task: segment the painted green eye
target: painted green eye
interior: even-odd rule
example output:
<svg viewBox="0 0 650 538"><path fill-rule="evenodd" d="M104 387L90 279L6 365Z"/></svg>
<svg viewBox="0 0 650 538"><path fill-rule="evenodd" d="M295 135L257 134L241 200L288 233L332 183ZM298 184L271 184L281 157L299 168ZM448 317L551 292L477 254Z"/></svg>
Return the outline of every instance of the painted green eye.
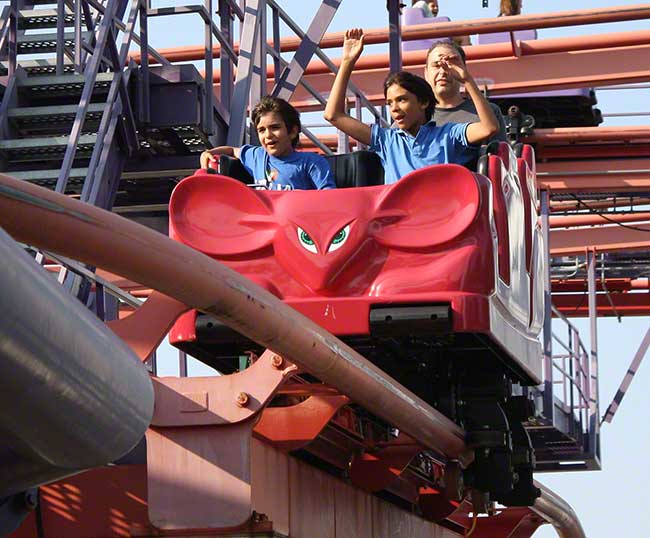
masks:
<svg viewBox="0 0 650 538"><path fill-rule="evenodd" d="M338 249L343 246L347 239L349 235L349 230L350 226L347 225L339 231L333 238L329 247L328 252L332 252Z"/></svg>
<svg viewBox="0 0 650 538"><path fill-rule="evenodd" d="M317 253L317 249L314 241L307 232L305 232L301 227L297 227L298 238L302 246L307 250L313 253Z"/></svg>

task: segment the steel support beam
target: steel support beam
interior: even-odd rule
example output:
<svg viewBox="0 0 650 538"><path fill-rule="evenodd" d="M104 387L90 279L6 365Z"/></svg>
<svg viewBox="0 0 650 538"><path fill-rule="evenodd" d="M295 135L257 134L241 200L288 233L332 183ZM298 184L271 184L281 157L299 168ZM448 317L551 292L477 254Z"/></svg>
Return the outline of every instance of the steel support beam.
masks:
<svg viewBox="0 0 650 538"><path fill-rule="evenodd" d="M637 212L628 214L624 213L620 214L613 213L595 214L597 213L589 214L558 216L550 216L550 228L553 229L582 226L596 226L605 224L620 223L642 223L650 220L650 212ZM578 209L585 209L583 206Z"/></svg>
<svg viewBox="0 0 650 538"><path fill-rule="evenodd" d="M611 423L613 418L623 399L631 383L633 378L637 371L650 346L650 327L646 333L633 359L613 400L608 407L601 421Z"/></svg>
<svg viewBox="0 0 650 538"><path fill-rule="evenodd" d="M387 4L389 17L389 68L391 72L402 71L402 28L400 19L401 13L401 0L388 0Z"/></svg>
<svg viewBox="0 0 650 538"><path fill-rule="evenodd" d="M626 225L612 225L587 228L564 230L554 230L550 232L550 248L551 256L583 255L586 248L592 248L599 252L650 250L650 224L639 224L631 228Z"/></svg>
<svg viewBox="0 0 650 538"><path fill-rule="evenodd" d="M275 96L286 100L290 100L306 68L313 56L315 51L333 18L342 0L323 0L308 29L305 36L293 57L289 65L284 70L277 81L272 93Z"/></svg>
<svg viewBox="0 0 650 538"><path fill-rule="evenodd" d="M584 127L576 128L572 127L545 129L537 129L529 136L524 137L524 142L548 145L558 145L605 141L627 142L635 140L650 140L650 125L638 126L602 127Z"/></svg>
<svg viewBox="0 0 650 538"><path fill-rule="evenodd" d="M648 81L650 77L650 67L645 60L650 54L650 44L627 47L585 50L572 52L561 52L537 55L482 60L468 62L473 76L483 84L487 85L490 95L508 94L515 92L524 92L612 85Z"/></svg>
<svg viewBox="0 0 650 538"><path fill-rule="evenodd" d="M253 69L253 63L258 32L259 0L251 0L247 2L241 35L242 46L239 52L238 66L233 95L228 133L226 144L230 146L239 146L243 144L247 115L247 109Z"/></svg>
<svg viewBox="0 0 650 538"><path fill-rule="evenodd" d="M605 143L600 143L573 145L570 144L553 146L539 145L536 148L536 156L538 160L547 160L560 159L566 161L574 159L579 161L586 159L595 159L642 158L650 155L650 144L639 142L630 142L621 137L620 139ZM566 163L569 170L573 163ZM591 129L586 126L585 129Z"/></svg>
<svg viewBox="0 0 650 538"><path fill-rule="evenodd" d="M546 258L543 277L544 287L544 320L542 334L543 343L544 365L543 406L544 417L552 421L554 416L553 376L552 327L552 311L551 288L551 279L550 272L551 262L548 247L550 245L549 232L550 194L548 190L541 190L540 195L541 228L543 239L543 243L546 247L542 253Z"/></svg>
<svg viewBox="0 0 650 538"><path fill-rule="evenodd" d="M267 33L266 22L266 0L258 0L257 17L257 33L253 50L253 69L251 77L250 89L250 93L248 105L249 113L260 101L263 96L267 94L267 51L265 46ZM253 138L257 139L256 131Z"/></svg>
<svg viewBox="0 0 650 538"><path fill-rule="evenodd" d="M599 317L607 316L616 317L617 314L623 317L636 316L650 316L650 294L646 293L610 293L608 298L605 294L596 294L596 312ZM554 294L552 299L554 305L561 313L567 317L588 317L589 313L588 303L584 293Z"/></svg>
<svg viewBox="0 0 650 538"><path fill-rule="evenodd" d="M428 448L468 466L474 455L466 446L461 428L338 339L241 275L206 256L155 231L116 215L43 188L0 175L0 224L19 241L64 255L123 276L164 293L191 307L212 315L241 334L274 351L338 390L366 409L414 438Z"/></svg>
<svg viewBox="0 0 650 538"><path fill-rule="evenodd" d="M650 290L650 279L646 278L638 278L634 279L626 278L607 278L605 281L605 286L603 286L603 280L599 279L596 284L598 292L606 290L610 292L628 292L634 290L641 290L646 291ZM587 290L587 283L581 279L573 279L571 280L553 280L552 285L552 291L555 293L583 292Z"/></svg>
<svg viewBox="0 0 650 538"><path fill-rule="evenodd" d="M591 200L587 202L581 202L577 200L560 200L551 202L551 212L558 212L574 211L580 208L584 209L584 204L588 205L589 208L598 210L601 209L627 209L631 207L646 205L650 205L650 198L636 195L633 193L615 196L611 196L597 201Z"/></svg>
<svg viewBox="0 0 650 538"><path fill-rule="evenodd" d="M590 326L590 349L589 372L589 391L588 395L589 405L588 448L589 452L598 460L600 455L599 445L600 415L599 411L598 356L598 332L597 327L598 323L597 312L596 287L596 254L594 250L590 249L586 252L588 292L588 303Z"/></svg>
<svg viewBox="0 0 650 538"><path fill-rule="evenodd" d="M520 30L583 25L646 19L650 18L650 4L625 7L548 13L535 15L524 15L486 19L475 19L463 21L439 22L401 28L401 41L442 38L472 34L515 31ZM465 47L468 59L481 59L497 55L508 56L513 54L511 44L497 44ZM203 49L201 45L162 49L158 52L172 61L186 61L200 59ZM367 45L388 43L390 39L390 30L385 28L364 30L364 41ZM320 49L342 47L345 32L327 33L320 41ZM288 37L281 40L281 52L295 52L301 44L301 37ZM580 38L564 38L556 40L543 40L544 42L568 40L579 42L584 39L586 44L585 48L603 47L593 40L595 36L587 36ZM620 43L629 43L629 39L612 33L610 40ZM532 42L521 42L521 54L527 54L525 43ZM569 46L570 41L565 41L565 44L555 45L556 48ZM138 62L140 57L137 53L132 56ZM214 54L220 54L219 47L215 47ZM173 56L179 59L172 60Z"/></svg>

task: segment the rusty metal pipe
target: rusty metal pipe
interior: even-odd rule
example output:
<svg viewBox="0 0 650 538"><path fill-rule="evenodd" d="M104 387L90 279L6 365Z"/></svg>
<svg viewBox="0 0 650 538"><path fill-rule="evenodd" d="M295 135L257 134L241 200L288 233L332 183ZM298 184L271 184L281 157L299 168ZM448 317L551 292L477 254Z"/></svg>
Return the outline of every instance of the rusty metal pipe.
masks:
<svg viewBox="0 0 650 538"><path fill-rule="evenodd" d="M549 216L550 228L560 228L580 226L592 226L615 223L638 222L645 223L650 220L650 212L639 212L628 214L610 214L606 213L602 215L593 214L562 216Z"/></svg>
<svg viewBox="0 0 650 538"><path fill-rule="evenodd" d="M401 31L402 41L439 38L472 34L499 32L617 22L650 18L650 3L614 8L568 11L534 15L521 15L505 17L436 23L408 26L403 26ZM204 45L193 45L163 49L157 51L164 57L173 62L180 61L189 61L203 59L205 55ZM389 33L387 28L364 30L365 44L375 44L388 43ZM334 32L324 35L319 44L321 49L342 47L345 32ZM282 39L280 43L281 52L289 52L296 51L301 41L298 37L288 37ZM220 46L213 46L213 54L216 59L220 54ZM134 53L129 57L140 63L140 53ZM235 43L235 52L239 46ZM152 57L149 62L156 62ZM271 41L268 45L273 46ZM505 46L510 49L510 45Z"/></svg>
<svg viewBox="0 0 650 538"><path fill-rule="evenodd" d="M650 205L650 198L638 197L633 197L631 195L628 197L623 196L615 198L610 198L600 201L592 201L586 202L589 208L594 209L626 208L641 205ZM584 209L584 206L578 201L551 201L551 212L557 212L568 211L580 209Z"/></svg>
<svg viewBox="0 0 650 538"><path fill-rule="evenodd" d="M525 138L526 143L556 144L554 145L581 142L606 141L613 141L650 140L650 126L626 126L622 127L587 127L575 128L571 127L547 129L537 129L532 135Z"/></svg>
<svg viewBox="0 0 650 538"><path fill-rule="evenodd" d="M586 535L575 512L567 502L551 490L536 482L536 486L542 490L542 494L535 502L532 508L537 514L553 525L560 538L586 538Z"/></svg>
<svg viewBox="0 0 650 538"><path fill-rule="evenodd" d="M190 306L215 317L235 330L292 361L427 447L468 466L474 455L466 446L461 428L386 374L344 343L261 288L234 271L203 254L148 228L108 212L43 188L0 175L0 225L17 240L88 263L158 290Z"/></svg>
<svg viewBox="0 0 650 538"><path fill-rule="evenodd" d="M570 52L628 46L646 45L650 43L650 31L635 31L598 35L523 41L519 43L521 56L527 56L566 52ZM468 46L464 47L468 62L486 59L512 57L513 53L512 46L509 42L492 44ZM387 69L388 63L386 54L363 55L355 64L355 71L378 69ZM173 62L196 60L202 59L204 51L193 48L181 47L173 49L167 49L167 58ZM417 51L405 51L402 55L403 66L410 68L423 68L426 61L426 49ZM319 60L312 60L308 65L305 71L306 75L330 73L329 67ZM273 65L267 65L267 79L272 80L274 76ZM213 73L213 80L216 84L221 80L219 71ZM332 62L338 66L341 60L337 58L331 58Z"/></svg>

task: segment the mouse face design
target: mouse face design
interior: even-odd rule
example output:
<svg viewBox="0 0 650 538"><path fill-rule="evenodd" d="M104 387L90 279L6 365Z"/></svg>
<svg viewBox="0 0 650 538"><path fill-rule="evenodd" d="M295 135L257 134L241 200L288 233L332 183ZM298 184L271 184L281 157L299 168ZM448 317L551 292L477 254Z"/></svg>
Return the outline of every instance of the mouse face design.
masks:
<svg viewBox="0 0 650 538"><path fill-rule="evenodd" d="M226 263L230 260L240 262L272 256L285 273L316 294L329 295L354 280L370 283L392 250L423 252L456 236L471 224L479 207L479 194L473 174L454 166L456 177L449 183L442 170L433 175L416 171L394 185L337 190L280 192L252 190L237 181L220 176L196 175L186 179L177 186L170 202L170 232L173 237Z"/></svg>

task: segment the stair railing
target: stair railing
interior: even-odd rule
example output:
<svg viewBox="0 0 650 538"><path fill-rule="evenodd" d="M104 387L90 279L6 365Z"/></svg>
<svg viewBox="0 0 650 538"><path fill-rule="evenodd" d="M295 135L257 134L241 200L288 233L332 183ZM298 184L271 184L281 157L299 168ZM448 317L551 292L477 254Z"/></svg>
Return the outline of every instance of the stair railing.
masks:
<svg viewBox="0 0 650 538"><path fill-rule="evenodd" d="M0 51L4 51L8 46L7 58L8 64L8 76L11 77L15 74L17 66L17 49L18 27L18 0L11 0L8 6L6 6L3 15L3 23L2 34L0 38Z"/></svg>
<svg viewBox="0 0 650 538"><path fill-rule="evenodd" d="M560 386L560 390L553 390L554 394L545 394L544 398L557 397L564 412L570 414L577 422L579 431L573 432L579 439L583 434L589 435L589 406L591 395L590 383L591 379L589 356L587 349L581 339L577 328L556 308L552 306L552 310L556 323L561 322L566 328L566 337L562 337L558 332L552 331L553 342L561 349L559 353L553 352L552 356L554 369L558 376L553 382L556 388Z"/></svg>

